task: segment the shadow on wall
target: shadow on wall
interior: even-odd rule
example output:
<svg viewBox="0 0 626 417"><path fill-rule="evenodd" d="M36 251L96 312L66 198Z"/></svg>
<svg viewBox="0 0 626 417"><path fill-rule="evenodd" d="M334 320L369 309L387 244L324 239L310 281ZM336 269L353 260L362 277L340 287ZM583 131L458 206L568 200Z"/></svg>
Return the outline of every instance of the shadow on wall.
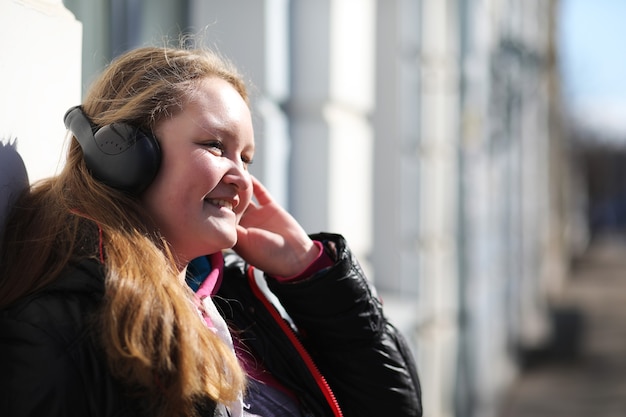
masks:
<svg viewBox="0 0 626 417"><path fill-rule="evenodd" d="M7 140L0 139L0 237L4 231L5 220L11 204L18 195L22 191L28 187L29 183L27 171L23 160L17 150L17 139Z"/></svg>
<svg viewBox="0 0 626 417"><path fill-rule="evenodd" d="M518 359L522 369L527 370L541 366L550 363L557 363L573 362L577 360L581 357L582 345L585 334L585 317L579 307L573 306L559 306L552 308L550 313L551 323L551 328L550 337L543 345L535 347L531 349L521 349L518 353L519 355Z"/></svg>

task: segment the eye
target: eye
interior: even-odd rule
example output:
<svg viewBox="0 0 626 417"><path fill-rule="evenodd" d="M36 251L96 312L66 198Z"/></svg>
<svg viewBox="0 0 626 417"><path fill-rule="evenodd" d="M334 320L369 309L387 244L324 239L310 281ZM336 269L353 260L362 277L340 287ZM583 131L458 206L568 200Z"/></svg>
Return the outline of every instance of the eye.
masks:
<svg viewBox="0 0 626 417"><path fill-rule="evenodd" d="M205 147L210 152L218 156L222 156L224 154L225 150L224 144L220 141L218 140L214 140L212 141L206 142L201 144L201 146Z"/></svg>
<svg viewBox="0 0 626 417"><path fill-rule="evenodd" d="M253 163L253 159L254 158L243 155L242 154L241 159L242 161L246 167L247 167Z"/></svg>

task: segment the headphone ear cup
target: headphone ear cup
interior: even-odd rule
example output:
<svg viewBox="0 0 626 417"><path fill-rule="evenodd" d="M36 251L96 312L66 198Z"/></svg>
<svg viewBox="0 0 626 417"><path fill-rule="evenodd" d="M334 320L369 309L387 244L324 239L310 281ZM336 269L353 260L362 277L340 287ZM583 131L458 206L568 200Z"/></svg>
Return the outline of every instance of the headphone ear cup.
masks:
<svg viewBox="0 0 626 417"><path fill-rule="evenodd" d="M95 133L94 139L99 151L95 155L85 154L85 161L94 176L110 186L137 195L148 187L158 172L161 159L161 151L157 140L153 135L147 134L136 127L125 123L116 123L102 127Z"/></svg>
<svg viewBox="0 0 626 417"><path fill-rule="evenodd" d="M87 168L95 178L110 186L135 195L139 194L149 186L158 172L161 160L161 152L158 142L154 136L146 133L134 126L124 123L116 123L102 127L93 133L95 128L79 105L68 110L64 118L66 127L71 130L81 146Z"/></svg>

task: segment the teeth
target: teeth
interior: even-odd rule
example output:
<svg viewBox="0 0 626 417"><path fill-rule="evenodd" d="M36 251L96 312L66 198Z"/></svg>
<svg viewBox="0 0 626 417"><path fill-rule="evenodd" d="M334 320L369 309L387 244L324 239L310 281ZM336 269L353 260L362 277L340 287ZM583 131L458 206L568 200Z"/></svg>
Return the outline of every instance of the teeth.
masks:
<svg viewBox="0 0 626 417"><path fill-rule="evenodd" d="M215 205L219 207L225 207L231 210L233 209L233 205L230 201L217 199L208 199L207 201L211 204Z"/></svg>

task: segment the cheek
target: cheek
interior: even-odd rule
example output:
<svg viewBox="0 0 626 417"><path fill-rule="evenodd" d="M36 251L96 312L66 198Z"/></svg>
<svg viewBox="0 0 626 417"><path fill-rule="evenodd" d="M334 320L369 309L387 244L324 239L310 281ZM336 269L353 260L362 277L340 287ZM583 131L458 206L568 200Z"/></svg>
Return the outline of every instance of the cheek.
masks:
<svg viewBox="0 0 626 417"><path fill-rule="evenodd" d="M141 202L148 214L156 224L155 225L160 228L163 227L163 222L166 217L164 208L171 206L167 201L170 200L170 196L163 192L162 189L161 184L157 182L152 184L146 191L141 198Z"/></svg>
<svg viewBox="0 0 626 417"><path fill-rule="evenodd" d="M211 168L210 160L206 158L190 152L180 155L175 155L162 168L154 182L153 194L159 194L154 197L165 204L179 204L199 193L206 192L215 181L215 172Z"/></svg>
<svg viewBox="0 0 626 417"><path fill-rule="evenodd" d="M170 211L180 209L177 206L182 198L189 183L188 181L181 181L179 171L176 167L166 163L162 167L152 183L141 197L141 201L144 207L157 223L160 227L164 226L162 223L169 220L171 216Z"/></svg>

